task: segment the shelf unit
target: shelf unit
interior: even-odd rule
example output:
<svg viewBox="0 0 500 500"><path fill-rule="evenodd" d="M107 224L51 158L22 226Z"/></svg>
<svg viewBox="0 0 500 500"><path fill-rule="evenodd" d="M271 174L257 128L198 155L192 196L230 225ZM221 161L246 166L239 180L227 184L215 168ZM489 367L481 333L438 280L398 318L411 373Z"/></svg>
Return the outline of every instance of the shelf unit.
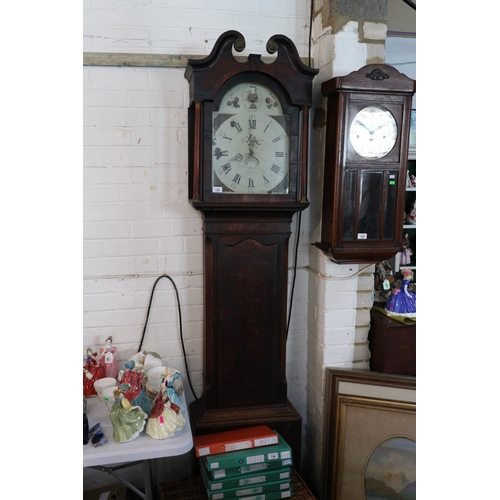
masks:
<svg viewBox="0 0 500 500"><path fill-rule="evenodd" d="M397 253L394 258L389 260L389 261L394 273L398 272L402 268L408 268L412 270L414 274L413 279L413 283L416 283L417 256L416 247L416 224L408 222L406 218L403 227L403 235L408 234L408 238L410 242L410 248L412 252L410 264L401 265L401 252ZM411 210L412 206L416 199L416 195L417 187L407 187L406 189L405 210L407 217ZM408 165L409 176L414 175L416 180L416 153L415 149L412 149L409 154Z"/></svg>

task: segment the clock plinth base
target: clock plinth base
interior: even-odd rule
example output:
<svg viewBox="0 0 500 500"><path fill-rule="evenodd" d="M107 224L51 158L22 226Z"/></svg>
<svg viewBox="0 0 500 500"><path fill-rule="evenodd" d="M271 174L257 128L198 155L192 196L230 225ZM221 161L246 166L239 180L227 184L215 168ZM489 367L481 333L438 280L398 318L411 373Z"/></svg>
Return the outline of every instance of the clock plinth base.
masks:
<svg viewBox="0 0 500 500"><path fill-rule="evenodd" d="M266 425L279 433L292 449L293 463L296 470L300 471L302 431L302 417L288 400L285 405L254 406L235 409L219 409L205 410L203 398L190 404L190 420L193 436L216 433L260 425Z"/></svg>

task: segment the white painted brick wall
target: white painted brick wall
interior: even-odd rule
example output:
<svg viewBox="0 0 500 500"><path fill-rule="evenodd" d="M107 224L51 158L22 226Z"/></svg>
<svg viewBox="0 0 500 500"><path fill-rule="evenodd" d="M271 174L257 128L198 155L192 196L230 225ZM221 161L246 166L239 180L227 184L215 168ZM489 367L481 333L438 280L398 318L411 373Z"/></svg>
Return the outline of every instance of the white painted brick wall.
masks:
<svg viewBox="0 0 500 500"><path fill-rule="evenodd" d="M83 42L85 51L106 52L120 52L180 54L207 54L221 33L230 29L239 30L245 37L247 46L243 54L251 53L265 53L265 46L270 36L281 32L293 39L301 55L307 55L309 4L307 0L292 2L281 0L270 2L235 2L231 0L186 0L181 3L168 0L141 1L135 0L94 0L90 3L84 3L83 18Z"/></svg>
<svg viewBox="0 0 500 500"><path fill-rule="evenodd" d="M187 202L186 100L187 86L181 69L85 67L84 72L84 240L84 345L100 346L111 333L118 349L118 360L122 363L137 351L142 334L152 287L156 278L165 273L171 276L179 290L182 313L182 326L191 377L197 393L201 394L202 357L202 223L200 215ZM168 364L181 370L186 381L185 369L179 337L177 305L172 284L164 278L157 285L143 348L159 352ZM192 400L191 390L187 386L187 397Z"/></svg>
<svg viewBox="0 0 500 500"><path fill-rule="evenodd" d="M87 67L83 70L84 108L83 192L84 196L84 288L83 345L99 347L110 334L114 338L120 364L136 352L141 338L152 287L158 275L169 274L178 286L182 311L182 328L191 376L197 395L201 395L202 386L203 312L203 224L200 214L187 202L187 119L188 89L183 68ZM358 266L336 266L310 245L317 240L320 223L324 129L311 130L311 147L309 196L312 206L303 213L293 308L287 347L287 372L289 397L307 425L305 451L318 472L321 454L324 386L324 367L329 365L367 367L368 310L371 305L370 270L352 279L344 278L359 271ZM168 0L85 0L84 5L84 50L88 52L116 52L207 55L222 32L233 28L244 34L247 44L244 53L265 53L265 45L270 36L280 32L292 39L302 57L308 57L309 1L237 2L230 0L187 0L181 3ZM334 37L330 31L321 32L321 21L316 17L313 55L321 70L314 82L314 104L321 107L324 101L319 90L321 82L333 76L357 69L365 63L369 44L359 44L358 26L349 26ZM179 321L173 285L164 278L157 285L143 349L159 352L170 366L180 369L187 383L179 336ZM293 220L289 249L290 267L293 262L297 216ZM194 399L186 382L187 402ZM313 480L320 480L314 471L309 471Z"/></svg>

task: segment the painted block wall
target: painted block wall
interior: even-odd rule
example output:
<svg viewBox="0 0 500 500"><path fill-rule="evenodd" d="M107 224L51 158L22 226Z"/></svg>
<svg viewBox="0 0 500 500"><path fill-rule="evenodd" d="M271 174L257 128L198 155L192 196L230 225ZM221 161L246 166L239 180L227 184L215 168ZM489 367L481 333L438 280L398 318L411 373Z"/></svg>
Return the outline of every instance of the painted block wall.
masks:
<svg viewBox="0 0 500 500"><path fill-rule="evenodd" d="M84 96L84 317L83 346L99 347L112 334L121 364L139 349L152 288L159 275L168 274L177 286L181 306L182 328L190 376L196 395L202 395L203 248L201 215L187 202L187 85L182 68L84 66L83 76ZM287 347L287 374L290 399L303 418L304 452L316 469L321 460L324 366L368 368L369 353L366 342L371 304L372 269L336 265L310 244L318 239L321 212L324 126L311 131L309 198L312 206L302 214L291 324ZM188 0L182 4L168 0L85 0L84 5L84 52L207 55L221 32L234 28L244 35L248 46L243 53L265 53L265 45L270 36L280 32L293 40L301 57L308 55L310 1L234 2L223 0ZM313 57L320 73L314 82L314 105L320 109L324 102L319 90L322 80L362 67L375 49L369 43L359 47L359 27L355 22L336 35L322 28L320 16L315 16L313 28ZM168 278L158 281L142 349L158 352L168 364L182 371L188 403L195 399L189 387L181 347L176 293ZM156 481L179 471L189 472L186 456L173 465L153 467ZM100 486L105 479L95 474L86 475L85 490ZM295 247L298 219L294 218L289 249L291 267ZM141 488L140 471L132 479ZM309 476L318 484L319 478L312 469ZM294 276L290 269L289 284Z"/></svg>
<svg viewBox="0 0 500 500"><path fill-rule="evenodd" d="M326 367L369 370L370 353L367 339L370 326L370 310L373 305L373 265L338 265L316 247L311 247L309 257L308 321L307 400L307 432L305 437L306 465L305 475L314 493L320 495L322 478L324 421L326 396L325 391ZM314 41L312 53L320 71L314 82L315 111L326 108L326 100L321 94L321 84L332 77L345 75L371 62L383 62L386 25L379 23L350 21L335 34L330 27L323 27L323 19L320 13L322 2L318 2L317 9L318 14L314 20ZM318 147L311 147L311 164L318 165L310 174L310 194L311 204L309 212L311 242L320 241L324 152L326 127L318 125L312 128L311 143Z"/></svg>
<svg viewBox="0 0 500 500"><path fill-rule="evenodd" d="M83 346L99 347L112 334L120 365L139 349L153 284L163 274L170 276L178 289L182 318L182 330L190 376L196 396L202 394L203 301L202 217L188 202L187 165L187 124L188 88L183 68L173 68L85 66L83 72L84 104L84 286ZM283 33L294 41L302 57L307 57L308 20L309 10L306 2L246 3L198 1L189 0L179 7L178 2L94 1L84 3L84 52L93 52L207 55L221 32L235 28L245 36L247 47L244 53L265 53L267 39L277 33ZM302 217L293 309L287 348L287 371L290 399L306 423L307 339L307 307L308 220ZM180 338L176 293L171 282L163 277L156 286L142 349L158 352L167 364L180 370L185 382L187 403L194 400L187 379ZM190 473L189 459L182 457L162 466L155 461L153 472L156 481ZM86 470L84 477L84 490L95 488L109 481L104 474ZM290 260L295 252L297 219L293 220L289 249ZM141 468L127 470L133 483L142 486Z"/></svg>

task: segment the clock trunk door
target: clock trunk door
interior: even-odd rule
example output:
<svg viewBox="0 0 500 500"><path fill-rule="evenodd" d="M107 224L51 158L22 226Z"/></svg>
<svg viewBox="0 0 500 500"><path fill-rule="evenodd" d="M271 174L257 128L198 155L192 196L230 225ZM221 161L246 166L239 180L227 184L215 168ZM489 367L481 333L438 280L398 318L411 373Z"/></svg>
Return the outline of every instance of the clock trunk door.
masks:
<svg viewBox="0 0 500 500"><path fill-rule="evenodd" d="M251 405L285 404L287 390L285 360L285 339L284 331L287 311L282 307L286 302L286 265L288 257L287 246L290 232L289 223L255 222L234 224L229 231L228 224L217 223L211 224L206 221L206 240L210 250L205 261L207 281L206 301L208 310L213 312L206 325L207 331L206 338L213 344L205 350L206 382L206 408L239 408Z"/></svg>

